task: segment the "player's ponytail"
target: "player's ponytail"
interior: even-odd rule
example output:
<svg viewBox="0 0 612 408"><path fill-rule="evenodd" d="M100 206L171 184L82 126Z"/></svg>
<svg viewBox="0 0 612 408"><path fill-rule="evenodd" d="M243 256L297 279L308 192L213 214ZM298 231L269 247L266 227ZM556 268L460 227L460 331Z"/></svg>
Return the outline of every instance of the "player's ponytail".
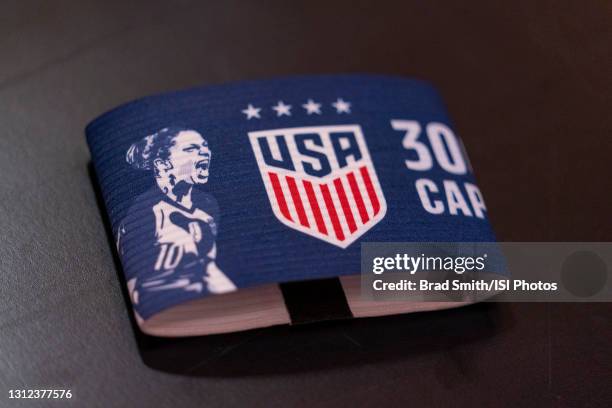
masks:
<svg viewBox="0 0 612 408"><path fill-rule="evenodd" d="M154 135L150 135L131 145L126 154L126 161L134 168L142 170L148 170L152 169L152 162L156 157L151 157L152 149L158 136L155 133Z"/></svg>

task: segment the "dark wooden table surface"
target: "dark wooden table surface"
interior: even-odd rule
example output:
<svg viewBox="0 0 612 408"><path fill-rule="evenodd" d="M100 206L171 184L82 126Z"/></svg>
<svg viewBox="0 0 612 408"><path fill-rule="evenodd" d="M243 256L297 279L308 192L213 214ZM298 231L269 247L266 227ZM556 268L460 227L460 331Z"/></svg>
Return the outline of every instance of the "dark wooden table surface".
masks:
<svg viewBox="0 0 612 408"><path fill-rule="evenodd" d="M499 406L612 407L612 308L610 304L506 304L469 307L451 312L424 314L405 321L409 331L375 326L384 339L364 345L345 339L343 329L332 326L315 341L304 341L310 329L301 329L276 344L275 370L242 348L224 351L231 368L201 376L176 375L151 369L142 362L121 291L113 258L88 171L89 154L82 131L89 120L115 105L143 95L190 86L291 74L357 72L401 74L431 80L441 91L468 150L500 241L612 241L612 195L611 34L612 4L608 1L570 1L450 2L446 1L362 2L311 1L305 2L19 1L2 1L0 28L0 406L12 406L7 390L27 388L67 388L75 395L71 401L23 402L17 406L247 406ZM334 355L346 356L336 364Z"/></svg>

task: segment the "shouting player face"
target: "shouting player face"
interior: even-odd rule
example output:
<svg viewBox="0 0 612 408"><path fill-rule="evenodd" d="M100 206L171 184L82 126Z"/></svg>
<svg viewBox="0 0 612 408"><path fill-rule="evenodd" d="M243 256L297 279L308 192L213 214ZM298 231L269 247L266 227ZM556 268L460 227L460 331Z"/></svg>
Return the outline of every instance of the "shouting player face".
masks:
<svg viewBox="0 0 612 408"><path fill-rule="evenodd" d="M198 132L191 130L179 132L174 139L174 144L169 150L169 155L168 160L171 165L168 172L174 177L176 183L183 182L190 184L203 184L208 182L211 153L206 142Z"/></svg>

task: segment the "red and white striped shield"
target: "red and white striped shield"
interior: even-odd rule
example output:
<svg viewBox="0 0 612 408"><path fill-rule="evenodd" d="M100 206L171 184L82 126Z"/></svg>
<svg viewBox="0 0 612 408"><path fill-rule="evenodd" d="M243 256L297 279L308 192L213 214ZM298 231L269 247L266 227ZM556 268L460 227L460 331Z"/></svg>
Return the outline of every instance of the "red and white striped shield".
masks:
<svg viewBox="0 0 612 408"><path fill-rule="evenodd" d="M336 126L304 127L249 132L249 137L274 214L286 226L343 248L347 247L384 218L386 211L386 202L367 148L360 125L340 125Z"/></svg>

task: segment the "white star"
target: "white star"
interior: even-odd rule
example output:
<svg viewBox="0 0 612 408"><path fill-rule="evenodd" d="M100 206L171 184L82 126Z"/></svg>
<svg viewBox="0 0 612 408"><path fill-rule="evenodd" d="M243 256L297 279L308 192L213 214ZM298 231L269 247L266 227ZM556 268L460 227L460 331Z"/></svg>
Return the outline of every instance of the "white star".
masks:
<svg viewBox="0 0 612 408"><path fill-rule="evenodd" d="M248 121L249 120L253 118L261 119L260 114L261 108L256 108L250 104L246 107L248 108L241 111L246 115Z"/></svg>
<svg viewBox="0 0 612 408"><path fill-rule="evenodd" d="M291 116L290 110L292 106L290 105L285 105L283 101L279 101L276 106L273 106L272 109L276 111L278 117L285 115L287 116Z"/></svg>
<svg viewBox="0 0 612 408"><path fill-rule="evenodd" d="M342 98L338 98L336 102L332 103L332 105L336 110L338 114L345 113L350 113L350 109L351 103L348 102L343 100Z"/></svg>
<svg viewBox="0 0 612 408"><path fill-rule="evenodd" d="M307 103L302 105L303 108L307 110L307 114L310 115L314 113L320 115L321 113L321 104L319 103L315 103L312 99L308 99Z"/></svg>

